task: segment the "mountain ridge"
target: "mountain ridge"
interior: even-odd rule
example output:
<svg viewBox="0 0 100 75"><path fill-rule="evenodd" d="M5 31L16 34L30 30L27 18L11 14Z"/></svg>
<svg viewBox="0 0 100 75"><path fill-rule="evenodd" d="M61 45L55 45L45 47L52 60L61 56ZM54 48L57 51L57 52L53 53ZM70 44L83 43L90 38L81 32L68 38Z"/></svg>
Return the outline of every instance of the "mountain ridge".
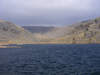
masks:
<svg viewBox="0 0 100 75"><path fill-rule="evenodd" d="M33 33L41 33L41 34L52 31L55 27L51 26L22 26L23 28Z"/></svg>
<svg viewBox="0 0 100 75"><path fill-rule="evenodd" d="M100 43L100 39L99 41L100 35L100 18L96 18L96 19L84 21L74 24L70 26L58 27L50 28L50 29L49 31L49 27L47 31L43 31L45 32L41 33L42 32L40 31L44 29L42 29L38 28L40 29L39 33L38 31L34 33L30 32L32 31L28 29L28 30L22 27L16 25L10 22L6 21L0 20L0 44L85 44L96 43Z"/></svg>
<svg viewBox="0 0 100 75"><path fill-rule="evenodd" d="M1 44L5 44L9 43L7 44L11 43L12 45L12 43L16 44L20 44L23 43L21 44L26 43L32 43L30 42L34 40L32 33L31 35L31 32L30 32L19 26L7 21L1 20L0 21L0 42Z"/></svg>
<svg viewBox="0 0 100 75"><path fill-rule="evenodd" d="M48 43L59 43L57 44L61 43L64 44L62 43L67 44L81 44L96 43L100 43L100 39L99 41L100 35L100 18L96 18L96 19L84 21L74 24L70 26L60 27L56 28L50 32L46 33L43 35L39 34L34 36L36 36L40 39L41 37L41 42L45 42L44 41Z"/></svg>

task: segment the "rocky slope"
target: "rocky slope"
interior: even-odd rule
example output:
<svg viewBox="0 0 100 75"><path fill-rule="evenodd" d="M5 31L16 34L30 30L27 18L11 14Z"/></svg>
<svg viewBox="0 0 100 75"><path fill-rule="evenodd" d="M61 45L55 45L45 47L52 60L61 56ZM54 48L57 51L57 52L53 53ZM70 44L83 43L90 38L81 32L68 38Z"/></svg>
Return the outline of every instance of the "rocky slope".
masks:
<svg viewBox="0 0 100 75"><path fill-rule="evenodd" d="M41 34L43 35L39 34L36 34L35 37L41 39L40 41L42 42L55 43L59 43L74 44L79 44L94 43L100 43L100 18L95 18L97 19L85 21L78 23L75 24L70 26L64 27L60 27L59 29L59 27L54 29L54 30L45 34Z"/></svg>
<svg viewBox="0 0 100 75"><path fill-rule="evenodd" d="M0 44L81 44L96 43L100 43L100 18L95 18L97 19L85 21L78 23L68 26L62 27L58 27L54 28L48 32L38 33L32 33L27 30L12 23L6 21L0 20Z"/></svg>
<svg viewBox="0 0 100 75"><path fill-rule="evenodd" d="M10 22L5 21L1 20L0 21L0 44L23 44L32 43L30 42L35 41L33 36L32 33L31 33L23 28L16 25Z"/></svg>

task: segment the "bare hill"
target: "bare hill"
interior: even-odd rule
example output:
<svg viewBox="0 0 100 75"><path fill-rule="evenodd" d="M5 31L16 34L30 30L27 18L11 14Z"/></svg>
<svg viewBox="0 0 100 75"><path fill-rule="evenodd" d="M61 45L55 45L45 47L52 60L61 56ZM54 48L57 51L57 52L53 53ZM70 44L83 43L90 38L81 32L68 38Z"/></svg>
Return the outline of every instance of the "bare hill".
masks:
<svg viewBox="0 0 100 75"><path fill-rule="evenodd" d="M97 18L93 20L89 20L77 23L70 26L60 27L53 29L53 30L42 35L40 34L34 36L37 36L37 38L41 39L42 42L46 41L44 42L55 43L59 43L74 44L78 44L82 43L80 44L93 43L100 43L100 18Z"/></svg>
<svg viewBox="0 0 100 75"><path fill-rule="evenodd" d="M23 28L12 23L7 21L0 20L0 44L9 43L7 44L12 43L18 44L17 43L21 44L22 42L22 44L25 43L32 43L30 42L35 41L31 32L28 31Z"/></svg>
<svg viewBox="0 0 100 75"><path fill-rule="evenodd" d="M100 18L97 18L93 20L89 20L77 23L69 26L59 27L51 28L51 29L47 31L43 31L43 34L42 32L41 34L42 30L40 30L40 28L35 32L32 33L28 31L30 29L26 30L27 28L25 29L10 22L5 21L1 20L0 21L0 44L6 44L4 43L8 44L6 43L11 44L9 43L13 44L11 43L18 44L34 44L32 43L37 44L50 44L48 43L55 44L53 43L58 44L80 44L95 43L100 43ZM32 28L33 30L34 32L34 28ZM38 31L40 32L37 32Z"/></svg>

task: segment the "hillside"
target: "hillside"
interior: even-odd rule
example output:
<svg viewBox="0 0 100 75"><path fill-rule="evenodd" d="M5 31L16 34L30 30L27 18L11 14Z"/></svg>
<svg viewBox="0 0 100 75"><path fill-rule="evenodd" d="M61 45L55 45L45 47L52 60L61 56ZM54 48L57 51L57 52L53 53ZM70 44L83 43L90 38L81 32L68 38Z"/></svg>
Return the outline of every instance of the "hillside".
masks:
<svg viewBox="0 0 100 75"><path fill-rule="evenodd" d="M2 20L0 20L0 44L9 44L9 43L13 44L11 43L18 44L31 43L33 41L35 41L31 32L28 31L21 27L14 24L13 23Z"/></svg>
<svg viewBox="0 0 100 75"><path fill-rule="evenodd" d="M34 27L25 27L23 28L14 24L13 23L1 20L0 21L0 44L81 44L96 43L100 43L100 18L97 18L93 20L89 20L77 23L72 25L60 27L51 27L50 29L48 26L46 31L45 27L41 28L40 26L40 28ZM42 31L43 30L45 31Z"/></svg>
<svg viewBox="0 0 100 75"><path fill-rule="evenodd" d="M100 43L100 38L99 40L100 36L100 18L99 18L92 20L84 21L75 25L72 25L71 30L69 30L67 34L64 35L58 39L57 40L71 43Z"/></svg>
<svg viewBox="0 0 100 75"><path fill-rule="evenodd" d="M38 34L34 35L38 37L35 37L41 39L41 42L55 43L59 43L74 44L79 44L94 43L100 43L100 38L99 40L100 36L100 18L95 18L97 19L85 21L71 25L72 26L59 27L54 29L50 32L48 32L42 35L40 34Z"/></svg>

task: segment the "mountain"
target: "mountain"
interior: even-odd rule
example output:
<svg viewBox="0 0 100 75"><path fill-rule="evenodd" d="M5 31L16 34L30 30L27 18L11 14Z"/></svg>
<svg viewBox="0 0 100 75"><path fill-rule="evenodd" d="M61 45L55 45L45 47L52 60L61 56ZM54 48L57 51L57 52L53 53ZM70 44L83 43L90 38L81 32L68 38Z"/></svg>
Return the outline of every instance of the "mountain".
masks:
<svg viewBox="0 0 100 75"><path fill-rule="evenodd" d="M35 26L31 27L21 27L14 24L13 23L1 20L0 21L0 44L81 44L96 43L100 43L100 18L95 18L97 19L91 20L83 21L72 25L59 27L33 27ZM46 28L48 29L45 29Z"/></svg>
<svg viewBox="0 0 100 75"><path fill-rule="evenodd" d="M43 34L44 33L49 32L55 28L56 27L50 26L23 26L23 28L28 30L33 33L39 33Z"/></svg>
<svg viewBox="0 0 100 75"><path fill-rule="evenodd" d="M0 20L0 44L25 44L33 42L31 41L35 41L35 40L32 33L27 30L25 30L25 29L10 22L2 20Z"/></svg>
<svg viewBox="0 0 100 75"><path fill-rule="evenodd" d="M64 44L62 43L69 44L80 44L95 43L100 43L100 38L99 40L100 36L100 18L97 18L93 20L89 20L81 22L68 26L63 27L59 27L55 28L51 31L41 35L42 34L36 34L35 37L41 39L40 41L42 42L51 43L56 43L57 44L61 43Z"/></svg>

